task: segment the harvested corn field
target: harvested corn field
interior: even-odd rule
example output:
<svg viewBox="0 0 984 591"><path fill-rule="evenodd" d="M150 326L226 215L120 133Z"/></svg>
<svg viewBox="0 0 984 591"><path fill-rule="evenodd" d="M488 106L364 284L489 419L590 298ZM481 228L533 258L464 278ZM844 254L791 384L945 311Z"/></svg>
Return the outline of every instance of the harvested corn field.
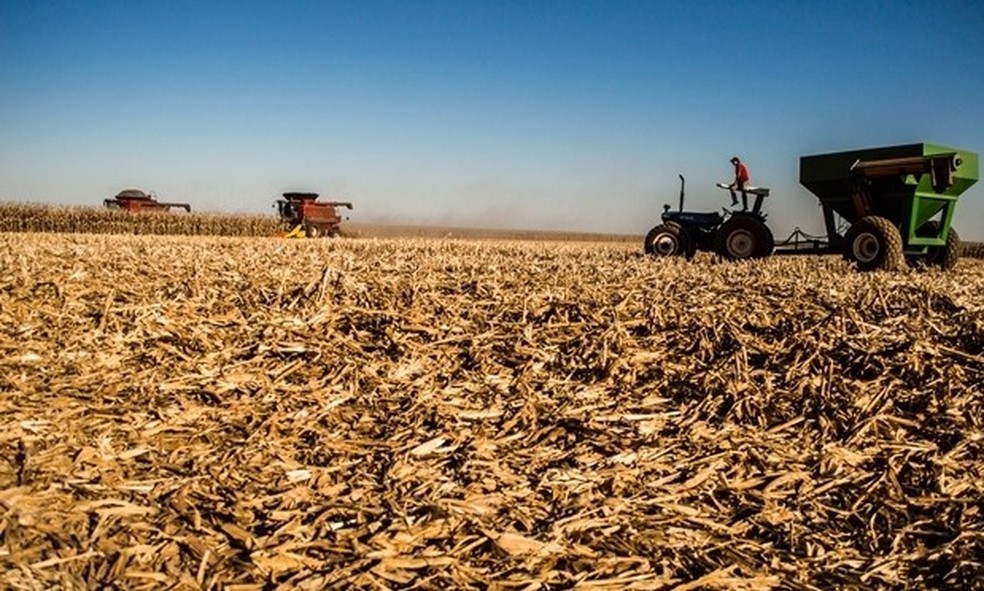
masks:
<svg viewBox="0 0 984 591"><path fill-rule="evenodd" d="M635 245L431 240L286 241L240 238L1 234L0 239L0 570L4 587L15 589L84 588L531 588L782 589L982 586L984 550L984 262L963 259L953 272L857 273L836 258L773 258L746 264L644 258Z"/></svg>
<svg viewBox="0 0 984 591"><path fill-rule="evenodd" d="M441 226L361 223L357 222L346 222L343 226L342 236L360 238L417 238L501 240L602 242L626 242L638 247L643 239L641 235L567 231L557 230L534 230Z"/></svg>

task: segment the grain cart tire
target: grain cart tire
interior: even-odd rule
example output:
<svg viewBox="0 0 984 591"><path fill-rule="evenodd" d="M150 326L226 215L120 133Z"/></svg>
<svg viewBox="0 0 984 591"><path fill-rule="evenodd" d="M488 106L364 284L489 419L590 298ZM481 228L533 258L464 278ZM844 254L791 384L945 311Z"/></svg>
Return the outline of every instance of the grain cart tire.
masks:
<svg viewBox="0 0 984 591"><path fill-rule="evenodd" d="M959 236L955 229L951 228L947 237L946 242L938 259L938 263L943 270L951 270L956 264L960 256L961 244Z"/></svg>
<svg viewBox="0 0 984 591"><path fill-rule="evenodd" d="M931 266L938 266L945 270L949 270L953 268L959 258L960 244L959 236L955 229L951 227L943 246L934 246L928 247L927 253L924 259L925 264ZM923 225L917 232L918 235L923 235L936 236L939 232L939 224L935 221L930 221Z"/></svg>
<svg viewBox="0 0 984 591"><path fill-rule="evenodd" d="M754 217L746 216L734 216L719 227L715 234L714 250L717 254L728 260L741 260L765 257L771 255L774 249L774 239L772 233L764 223Z"/></svg>
<svg viewBox="0 0 984 591"><path fill-rule="evenodd" d="M659 225L651 229L646 236L644 246L646 254L658 257L683 256L692 257L692 251L689 236L684 228L672 222Z"/></svg>
<svg viewBox="0 0 984 591"><path fill-rule="evenodd" d="M845 235L844 242L844 255L846 259L856 262L859 271L885 270L898 270L903 266L904 260L902 239L898 228L887 219L879 216L868 216L860 219L850 226Z"/></svg>
<svg viewBox="0 0 984 591"><path fill-rule="evenodd" d="M312 223L305 224L305 233L306 237L311 238L317 238L322 237L324 233L321 227L317 225Z"/></svg>
<svg viewBox="0 0 984 591"><path fill-rule="evenodd" d="M912 268L924 268L937 266L945 270L952 269L959 258L960 242L955 230L951 228L944 245L927 247L926 253L920 256L916 255L907 256L906 261ZM939 222L934 220L925 223L916 230L916 236L921 237L936 237L939 233Z"/></svg>

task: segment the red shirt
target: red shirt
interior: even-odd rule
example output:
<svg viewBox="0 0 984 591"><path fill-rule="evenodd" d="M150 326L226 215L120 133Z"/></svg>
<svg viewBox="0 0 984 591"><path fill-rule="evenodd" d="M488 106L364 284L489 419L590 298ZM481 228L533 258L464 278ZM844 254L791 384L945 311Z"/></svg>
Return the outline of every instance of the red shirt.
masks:
<svg viewBox="0 0 984 591"><path fill-rule="evenodd" d="M735 164L735 178L736 182L743 185L749 181L749 175L748 171L746 167L743 163L739 162Z"/></svg>

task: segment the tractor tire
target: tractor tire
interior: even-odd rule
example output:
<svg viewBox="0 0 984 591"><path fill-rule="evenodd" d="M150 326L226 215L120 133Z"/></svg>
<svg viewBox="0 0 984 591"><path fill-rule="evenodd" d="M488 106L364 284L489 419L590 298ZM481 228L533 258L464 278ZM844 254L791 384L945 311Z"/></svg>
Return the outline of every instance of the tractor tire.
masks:
<svg viewBox="0 0 984 591"><path fill-rule="evenodd" d="M876 216L866 216L853 223L846 233L844 239L844 257L848 260L856 262L859 271L885 270L894 271L903 267L904 261L902 237L897 227L884 217Z"/></svg>
<svg viewBox="0 0 984 591"><path fill-rule="evenodd" d="M943 246L933 246L929 247L923 261L927 266L937 266L944 270L951 270L955 265L959 258L960 250L960 241L959 236L955 229L951 227ZM934 236L938 235L939 231L939 223L935 221L929 221L917 230L917 235Z"/></svg>
<svg viewBox="0 0 984 591"><path fill-rule="evenodd" d="M742 260L767 257L773 253L775 245L774 238L768 227L757 218L745 215L740 215L733 217L719 227L715 234L714 243L714 249L717 254L727 260Z"/></svg>
<svg viewBox="0 0 984 591"><path fill-rule="evenodd" d="M311 238L318 238L323 237L324 233L321 227L316 224L309 223L305 225L305 233L306 237Z"/></svg>
<svg viewBox="0 0 984 591"><path fill-rule="evenodd" d="M756 253L755 258L765 258L771 256L775 250L775 241L772 233L768 226L763 223L761 226L761 230L763 231L762 238L759 248Z"/></svg>
<svg viewBox="0 0 984 591"><path fill-rule="evenodd" d="M658 257L685 256L689 259L693 256L693 251L688 233L683 227L675 223L670 222L656 226L649 231L645 239L644 248L646 254Z"/></svg>

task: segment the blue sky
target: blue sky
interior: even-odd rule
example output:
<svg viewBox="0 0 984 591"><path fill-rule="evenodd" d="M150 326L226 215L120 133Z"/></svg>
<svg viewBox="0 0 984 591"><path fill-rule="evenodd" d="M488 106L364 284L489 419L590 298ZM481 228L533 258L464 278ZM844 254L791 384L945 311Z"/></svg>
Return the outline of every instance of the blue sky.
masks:
<svg viewBox="0 0 984 591"><path fill-rule="evenodd" d="M984 152L984 3L971 1L883 2L442 1L252 2L0 1L0 200L94 204L128 186L155 191L163 200L190 201L197 210L273 214L272 203L285 190L310 190L355 203L352 221L384 221L642 233L657 221L663 202L676 203L679 173L688 178L688 209L716 210L728 201L713 183L730 178L729 158L736 153L748 163L754 183L773 188L769 221L778 237L798 226L815 232L823 228L816 200L797 183L799 155L853 148L926 141ZM981 182L960 201L958 227L963 237L984 240L984 186Z"/></svg>

